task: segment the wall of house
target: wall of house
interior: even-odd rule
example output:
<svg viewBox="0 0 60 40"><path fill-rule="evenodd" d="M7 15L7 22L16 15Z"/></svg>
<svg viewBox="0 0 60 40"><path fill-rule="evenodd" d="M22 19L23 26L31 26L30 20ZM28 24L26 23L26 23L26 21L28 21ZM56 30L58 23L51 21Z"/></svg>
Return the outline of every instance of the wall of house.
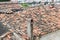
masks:
<svg viewBox="0 0 60 40"><path fill-rule="evenodd" d="M46 1L51 2L53 0L10 0L13 2L23 2L21 3L28 2L33 2L34 1L39 2L40 1L45 2ZM60 0L54 0L56 3L56 1L60 1Z"/></svg>
<svg viewBox="0 0 60 40"><path fill-rule="evenodd" d="M11 2L18 2L18 0L11 0Z"/></svg>

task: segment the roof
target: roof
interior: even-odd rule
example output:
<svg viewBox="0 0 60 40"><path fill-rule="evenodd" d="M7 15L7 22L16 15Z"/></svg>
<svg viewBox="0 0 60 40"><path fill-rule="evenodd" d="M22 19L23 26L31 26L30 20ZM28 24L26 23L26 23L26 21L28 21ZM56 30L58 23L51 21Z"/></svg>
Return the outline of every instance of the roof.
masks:
<svg viewBox="0 0 60 40"><path fill-rule="evenodd" d="M1 36L8 32L9 31L7 27L5 27L0 21L0 36Z"/></svg>
<svg viewBox="0 0 60 40"><path fill-rule="evenodd" d="M33 27L34 27L34 31L33 32L35 36L36 34L36 36L40 34L42 36L49 33L59 30L60 30L60 9L56 12L55 10L57 9L53 8L46 7L46 9L50 10L47 12L42 8L44 7L32 7L34 8L29 8L26 10L19 12L11 14L0 14L0 21L3 21L4 26L5 25L9 24L10 26L15 28L16 30L20 30L24 33L21 35L25 35L26 34L27 26L27 20L28 18L32 18L34 22Z"/></svg>

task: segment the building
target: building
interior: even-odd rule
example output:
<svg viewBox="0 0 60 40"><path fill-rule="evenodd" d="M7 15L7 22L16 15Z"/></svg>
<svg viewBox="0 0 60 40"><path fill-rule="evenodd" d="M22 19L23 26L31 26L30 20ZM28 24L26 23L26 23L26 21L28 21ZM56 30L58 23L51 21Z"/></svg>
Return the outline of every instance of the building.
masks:
<svg viewBox="0 0 60 40"><path fill-rule="evenodd" d="M9 0L12 2L18 2L18 0Z"/></svg>
<svg viewBox="0 0 60 40"><path fill-rule="evenodd" d="M8 1L15 2L22 2L20 3L31 2L36 1L37 2L41 1L42 2L47 2L45 1L51 2L53 0L10 0ZM60 1L60 0L54 0L54 2Z"/></svg>

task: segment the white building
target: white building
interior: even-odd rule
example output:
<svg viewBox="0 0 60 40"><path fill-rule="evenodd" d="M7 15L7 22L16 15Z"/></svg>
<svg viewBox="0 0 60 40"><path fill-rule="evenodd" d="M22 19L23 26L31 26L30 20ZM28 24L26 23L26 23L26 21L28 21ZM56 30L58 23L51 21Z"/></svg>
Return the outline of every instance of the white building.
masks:
<svg viewBox="0 0 60 40"><path fill-rule="evenodd" d="M29 2L34 2L32 1L40 2L38 1L45 2L46 1L51 2L52 0L10 0L13 2L22 2L20 3ZM60 1L60 0L53 0L55 1Z"/></svg>
<svg viewBox="0 0 60 40"><path fill-rule="evenodd" d="M18 2L18 0L11 0L11 2Z"/></svg>
<svg viewBox="0 0 60 40"><path fill-rule="evenodd" d="M33 2L33 0L19 0L17 1L23 3L28 2Z"/></svg>

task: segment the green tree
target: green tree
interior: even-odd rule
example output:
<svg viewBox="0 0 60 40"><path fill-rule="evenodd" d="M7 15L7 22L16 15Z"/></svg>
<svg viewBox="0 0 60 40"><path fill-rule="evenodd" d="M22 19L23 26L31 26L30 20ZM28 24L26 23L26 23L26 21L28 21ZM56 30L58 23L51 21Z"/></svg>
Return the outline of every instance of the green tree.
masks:
<svg viewBox="0 0 60 40"><path fill-rule="evenodd" d="M0 2L9 1L11 0L0 0Z"/></svg>
<svg viewBox="0 0 60 40"><path fill-rule="evenodd" d="M22 3L22 5L21 3L22 7L27 8L25 7L29 7L29 4L27 3Z"/></svg>
<svg viewBox="0 0 60 40"><path fill-rule="evenodd" d="M39 1L39 5L41 2L42 1Z"/></svg>
<svg viewBox="0 0 60 40"><path fill-rule="evenodd" d="M48 4L47 0L44 4L44 5Z"/></svg>
<svg viewBox="0 0 60 40"><path fill-rule="evenodd" d="M34 1L31 3L35 4L37 2Z"/></svg>

